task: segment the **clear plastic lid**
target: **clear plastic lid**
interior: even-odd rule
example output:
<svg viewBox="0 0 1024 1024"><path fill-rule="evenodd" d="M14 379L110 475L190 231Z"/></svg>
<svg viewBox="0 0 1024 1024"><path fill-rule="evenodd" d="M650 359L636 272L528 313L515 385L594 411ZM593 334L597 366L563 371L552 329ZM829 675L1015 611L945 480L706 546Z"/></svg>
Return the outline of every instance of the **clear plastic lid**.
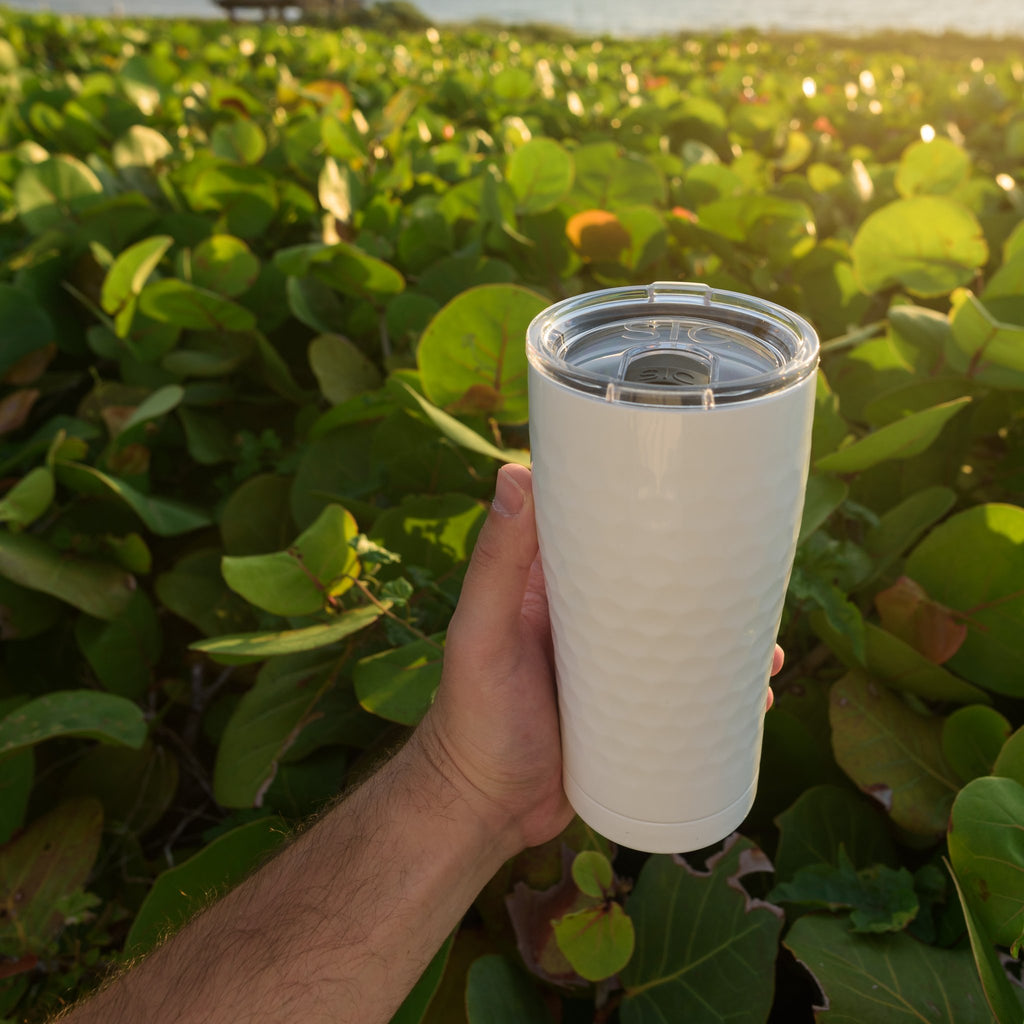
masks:
<svg viewBox="0 0 1024 1024"><path fill-rule="evenodd" d="M817 334L807 321L779 305L750 296L692 283L658 282L648 286L622 287L588 293L553 304L532 320L527 333L527 355L533 367L553 380L607 401L659 405L693 405L710 407L718 404L747 401L790 387L815 370L819 347Z"/></svg>

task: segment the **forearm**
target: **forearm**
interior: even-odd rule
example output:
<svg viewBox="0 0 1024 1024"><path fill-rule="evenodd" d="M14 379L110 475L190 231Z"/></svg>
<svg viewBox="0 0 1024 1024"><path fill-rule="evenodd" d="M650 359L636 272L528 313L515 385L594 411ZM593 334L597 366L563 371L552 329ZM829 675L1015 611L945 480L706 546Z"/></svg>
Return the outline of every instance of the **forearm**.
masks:
<svg viewBox="0 0 1024 1024"><path fill-rule="evenodd" d="M117 1021L187 1024L304 1021L337 1024L385 1024L484 884L516 847L506 830L495 831L414 740L376 774L258 874L199 916L134 970L64 1019L64 1024L107 1024Z"/></svg>

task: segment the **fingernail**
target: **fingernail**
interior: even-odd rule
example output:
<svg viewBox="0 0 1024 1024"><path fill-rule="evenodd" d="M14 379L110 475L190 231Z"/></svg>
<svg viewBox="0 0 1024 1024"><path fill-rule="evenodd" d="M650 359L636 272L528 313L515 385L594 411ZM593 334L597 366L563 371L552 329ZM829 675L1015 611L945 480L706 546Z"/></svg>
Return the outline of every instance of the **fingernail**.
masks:
<svg viewBox="0 0 1024 1024"><path fill-rule="evenodd" d="M498 473L495 494L492 505L495 511L504 516L511 517L517 516L522 509L525 502L525 493L515 480L503 467Z"/></svg>

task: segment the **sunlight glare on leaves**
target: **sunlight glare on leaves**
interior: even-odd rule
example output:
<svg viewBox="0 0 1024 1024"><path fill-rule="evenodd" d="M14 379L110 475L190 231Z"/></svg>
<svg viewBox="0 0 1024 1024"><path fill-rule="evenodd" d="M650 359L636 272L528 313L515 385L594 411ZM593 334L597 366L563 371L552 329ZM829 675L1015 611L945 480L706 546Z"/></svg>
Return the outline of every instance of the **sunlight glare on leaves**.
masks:
<svg viewBox="0 0 1024 1024"><path fill-rule="evenodd" d="M817 85L814 79L810 77L805 77L802 82L802 91L805 97L812 98L817 94Z"/></svg>
<svg viewBox="0 0 1024 1024"><path fill-rule="evenodd" d="M934 127L929 124L923 124L920 129L920 136L923 142L928 142L934 141L936 134Z"/></svg>

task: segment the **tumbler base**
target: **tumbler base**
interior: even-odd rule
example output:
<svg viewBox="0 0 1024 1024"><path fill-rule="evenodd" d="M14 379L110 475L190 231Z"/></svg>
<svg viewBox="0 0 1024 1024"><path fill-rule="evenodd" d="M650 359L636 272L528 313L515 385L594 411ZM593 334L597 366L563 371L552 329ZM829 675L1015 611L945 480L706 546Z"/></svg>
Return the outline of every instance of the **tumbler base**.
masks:
<svg viewBox="0 0 1024 1024"><path fill-rule="evenodd" d="M573 808L584 821L602 835L613 842L642 852L655 853L683 853L705 848L727 837L740 825L751 809L756 793L756 778L742 796L723 810L703 818L682 822L661 823L630 818L611 810L593 799L567 775L563 779L565 791Z"/></svg>

